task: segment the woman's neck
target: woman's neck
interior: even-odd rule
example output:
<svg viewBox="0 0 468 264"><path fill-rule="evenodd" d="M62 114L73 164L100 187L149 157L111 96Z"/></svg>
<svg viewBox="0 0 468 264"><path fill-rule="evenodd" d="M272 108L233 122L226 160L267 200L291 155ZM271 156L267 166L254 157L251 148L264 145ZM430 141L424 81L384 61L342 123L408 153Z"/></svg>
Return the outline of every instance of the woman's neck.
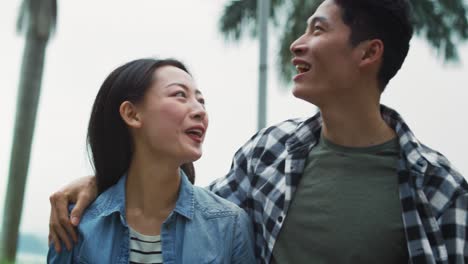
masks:
<svg viewBox="0 0 468 264"><path fill-rule="evenodd" d="M181 178L179 171L179 166L160 159L150 158L150 155L142 155L141 153L135 152L128 171L128 176L126 186L126 214L128 223L132 228L141 233L149 235L159 234L161 224L165 220L175 207L178 196Z"/></svg>

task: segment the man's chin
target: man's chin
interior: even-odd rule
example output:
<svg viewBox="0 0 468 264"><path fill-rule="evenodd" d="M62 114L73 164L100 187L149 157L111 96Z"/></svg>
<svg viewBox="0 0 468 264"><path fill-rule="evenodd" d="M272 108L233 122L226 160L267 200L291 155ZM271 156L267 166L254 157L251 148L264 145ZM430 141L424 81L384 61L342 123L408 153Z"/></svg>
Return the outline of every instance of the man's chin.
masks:
<svg viewBox="0 0 468 264"><path fill-rule="evenodd" d="M302 84L295 84L292 91L293 96L299 99L305 100L306 101L310 101L306 99L308 98L310 91Z"/></svg>
<svg viewBox="0 0 468 264"><path fill-rule="evenodd" d="M298 84L294 84L292 91L293 96L297 98L302 99L300 95L301 95L302 91L301 93L301 88L300 86L302 85Z"/></svg>

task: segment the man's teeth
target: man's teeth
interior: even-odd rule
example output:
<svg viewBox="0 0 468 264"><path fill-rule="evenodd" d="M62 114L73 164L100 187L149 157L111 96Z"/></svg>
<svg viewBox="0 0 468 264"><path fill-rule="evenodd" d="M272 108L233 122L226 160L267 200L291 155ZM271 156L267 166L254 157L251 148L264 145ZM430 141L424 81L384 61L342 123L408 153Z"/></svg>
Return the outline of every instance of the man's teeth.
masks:
<svg viewBox="0 0 468 264"><path fill-rule="evenodd" d="M310 69L310 65L304 64L297 64L296 67L297 71L301 73L308 71Z"/></svg>

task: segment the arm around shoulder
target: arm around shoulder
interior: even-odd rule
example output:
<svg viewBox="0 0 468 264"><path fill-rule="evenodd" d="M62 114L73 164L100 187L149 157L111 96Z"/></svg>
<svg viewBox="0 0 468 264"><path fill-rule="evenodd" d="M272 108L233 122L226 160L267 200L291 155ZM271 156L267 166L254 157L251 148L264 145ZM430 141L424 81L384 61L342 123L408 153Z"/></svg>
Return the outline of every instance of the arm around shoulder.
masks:
<svg viewBox="0 0 468 264"><path fill-rule="evenodd" d="M236 223L236 226L234 235L233 252L232 259L231 263L248 264L252 263L256 263L254 251L254 241L253 228L252 221L244 210L240 210Z"/></svg>
<svg viewBox="0 0 468 264"><path fill-rule="evenodd" d="M251 170L254 150L260 136L258 132L245 144L236 152L233 158L230 169L226 176L223 177L216 180L208 186L208 189L220 196L234 203L247 211L251 209L248 203L248 196L251 192L252 186L252 179L253 175Z"/></svg>

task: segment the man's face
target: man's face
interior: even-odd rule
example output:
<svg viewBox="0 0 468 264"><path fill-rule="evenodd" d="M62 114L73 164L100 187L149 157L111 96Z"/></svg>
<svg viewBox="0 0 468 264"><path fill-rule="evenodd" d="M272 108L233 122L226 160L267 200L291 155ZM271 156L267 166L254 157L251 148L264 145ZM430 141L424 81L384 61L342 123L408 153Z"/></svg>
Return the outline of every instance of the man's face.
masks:
<svg viewBox="0 0 468 264"><path fill-rule="evenodd" d="M293 92L295 96L314 104L320 107L325 105L339 97L343 98L347 93L351 93L353 81L359 76L359 71L358 64L362 55L358 49L351 46L349 39L351 31L349 27L342 20L340 7L335 4L333 0L325 0L316 11L307 21L308 25L306 32L291 44L290 48L294 56L293 62L299 73L293 78L295 85Z"/></svg>

